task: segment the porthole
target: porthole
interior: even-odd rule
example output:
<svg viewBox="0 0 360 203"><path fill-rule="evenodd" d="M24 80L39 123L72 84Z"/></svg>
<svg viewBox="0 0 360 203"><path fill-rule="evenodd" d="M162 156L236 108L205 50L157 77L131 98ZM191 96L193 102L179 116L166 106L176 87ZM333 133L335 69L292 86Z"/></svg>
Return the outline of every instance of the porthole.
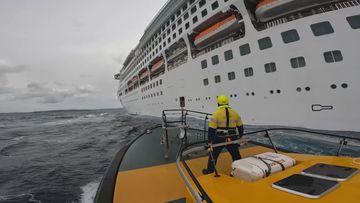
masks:
<svg viewBox="0 0 360 203"><path fill-rule="evenodd" d="M299 87L295 90L298 92L301 92L302 89Z"/></svg>
<svg viewBox="0 0 360 203"><path fill-rule="evenodd" d="M306 92L307 91L310 91L311 88L309 87L305 87Z"/></svg>
<svg viewBox="0 0 360 203"><path fill-rule="evenodd" d="M333 89L336 89L337 87L337 85L336 84L332 84L330 87Z"/></svg>
<svg viewBox="0 0 360 203"><path fill-rule="evenodd" d="M237 97L237 94L234 94L234 97Z"/></svg>
<svg viewBox="0 0 360 203"><path fill-rule="evenodd" d="M282 92L278 89L276 92L279 94Z"/></svg>
<svg viewBox="0 0 360 203"><path fill-rule="evenodd" d="M270 90L270 94L273 94L275 92L272 90Z"/></svg>
<svg viewBox="0 0 360 203"><path fill-rule="evenodd" d="M249 96L249 93L246 93L246 96Z"/></svg>
<svg viewBox="0 0 360 203"><path fill-rule="evenodd" d="M230 95L231 99L233 96L231 93Z"/></svg>
<svg viewBox="0 0 360 203"><path fill-rule="evenodd" d="M253 92L250 94L253 96L255 96L255 93Z"/></svg>
<svg viewBox="0 0 360 203"><path fill-rule="evenodd" d="M347 88L348 86L348 84L346 83L342 83L341 87L342 85L342 88Z"/></svg>

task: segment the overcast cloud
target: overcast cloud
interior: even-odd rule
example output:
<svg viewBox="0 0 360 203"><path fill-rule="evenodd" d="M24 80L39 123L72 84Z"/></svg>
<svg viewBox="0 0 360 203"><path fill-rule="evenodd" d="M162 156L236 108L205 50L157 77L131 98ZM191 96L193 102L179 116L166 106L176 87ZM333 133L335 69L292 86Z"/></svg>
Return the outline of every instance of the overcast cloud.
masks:
<svg viewBox="0 0 360 203"><path fill-rule="evenodd" d="M113 75L119 71L125 58L131 49L135 47L143 33L144 29L161 7L165 4L166 0L142 0L136 1L114 0L73 0L69 1L59 0L0 0L0 112L29 111L59 109L104 108L117 108L121 106L117 100L116 93L119 82L113 79Z"/></svg>

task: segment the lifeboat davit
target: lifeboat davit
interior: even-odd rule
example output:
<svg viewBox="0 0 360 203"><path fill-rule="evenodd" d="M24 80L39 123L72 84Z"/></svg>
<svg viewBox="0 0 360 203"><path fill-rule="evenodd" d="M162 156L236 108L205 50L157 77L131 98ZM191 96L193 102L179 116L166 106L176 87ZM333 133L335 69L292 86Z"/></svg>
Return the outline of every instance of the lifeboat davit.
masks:
<svg viewBox="0 0 360 203"><path fill-rule="evenodd" d="M165 65L164 62L164 61L165 60L161 59L155 63L151 68L151 72L156 72L154 71L159 70L159 68Z"/></svg>
<svg viewBox="0 0 360 203"><path fill-rule="evenodd" d="M226 36L235 31L236 31L240 29L240 24L238 23L235 15L231 15L223 20L219 22L218 22L213 25L202 31L195 37L194 44L199 48L205 47L218 39Z"/></svg>
<svg viewBox="0 0 360 203"><path fill-rule="evenodd" d="M339 1L341 0L262 0L257 4L255 12L257 19L261 22L266 22L279 17L289 14L321 5Z"/></svg>

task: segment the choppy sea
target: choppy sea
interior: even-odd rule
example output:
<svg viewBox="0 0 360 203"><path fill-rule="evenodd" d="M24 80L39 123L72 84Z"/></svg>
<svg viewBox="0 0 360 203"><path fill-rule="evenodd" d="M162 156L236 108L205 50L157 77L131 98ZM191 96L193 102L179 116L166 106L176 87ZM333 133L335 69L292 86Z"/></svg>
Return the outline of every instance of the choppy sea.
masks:
<svg viewBox="0 0 360 203"><path fill-rule="evenodd" d="M52 202L69 203L84 202L88 203L92 202L101 179L116 152L124 145L146 128L161 122L160 118L127 115L124 109L109 109L103 110L49 111L45 112L0 114L0 203L12 203L17 202L21 203L36 202L48 203Z"/></svg>
<svg viewBox="0 0 360 203"><path fill-rule="evenodd" d="M0 114L0 203L58 203L89 203L93 201L97 188L103 176L113 157L119 149L147 128L161 123L161 119L157 117L128 115L123 109L106 109L104 110L76 110L21 113L12 113ZM303 145L304 135L298 134L290 140L283 137L275 137L273 141L282 146L294 145L295 148L300 146L302 151L323 154L336 152L339 141L326 138L311 141L312 145ZM352 156L360 156L360 143L353 143L354 148L344 148L344 154ZM349 132L344 135L360 137L360 133ZM330 150L321 145L327 141L332 146ZM257 130L260 128L248 126L247 131Z"/></svg>

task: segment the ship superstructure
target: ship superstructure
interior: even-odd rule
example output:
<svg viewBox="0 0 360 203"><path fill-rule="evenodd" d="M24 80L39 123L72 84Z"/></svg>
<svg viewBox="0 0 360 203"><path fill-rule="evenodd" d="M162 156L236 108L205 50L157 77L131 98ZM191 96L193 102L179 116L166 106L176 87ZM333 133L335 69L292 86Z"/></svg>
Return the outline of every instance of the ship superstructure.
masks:
<svg viewBox="0 0 360 203"><path fill-rule="evenodd" d="M216 109L216 97L221 94L229 95L231 106L240 112L245 123L257 125L282 125L334 130L350 130L359 131L360 111L359 105L360 72L359 65L360 29L360 0L307 0L301 1L286 0L169 0L163 7L146 29L139 43L126 59L120 72L114 76L119 82L118 98L130 114L161 115L161 111L165 109L178 108L181 102L187 108L209 113Z"/></svg>

